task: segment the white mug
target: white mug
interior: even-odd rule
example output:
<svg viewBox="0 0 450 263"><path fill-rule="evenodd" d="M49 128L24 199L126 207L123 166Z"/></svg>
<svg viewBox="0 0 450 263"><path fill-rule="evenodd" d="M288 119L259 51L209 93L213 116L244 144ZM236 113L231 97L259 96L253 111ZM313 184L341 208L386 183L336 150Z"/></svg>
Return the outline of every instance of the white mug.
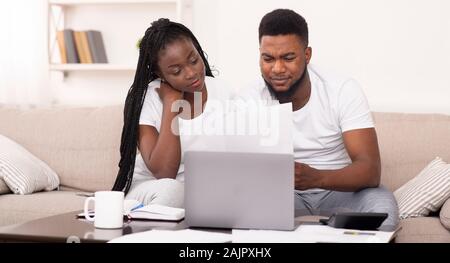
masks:
<svg viewBox="0 0 450 263"><path fill-rule="evenodd" d="M109 229L114 228L123 228L124 202L124 193L120 191L99 191L95 193L94 197L89 197L85 200L84 207L84 212L85 218L89 221L94 221L94 226L97 228L105 228ZM95 209L94 217L90 217L88 212L89 202L94 201L95 205Z"/></svg>
<svg viewBox="0 0 450 263"><path fill-rule="evenodd" d="M85 233L84 238L87 239L94 239L107 240L107 241L123 236L124 229L109 229L95 228L94 231L92 231Z"/></svg>

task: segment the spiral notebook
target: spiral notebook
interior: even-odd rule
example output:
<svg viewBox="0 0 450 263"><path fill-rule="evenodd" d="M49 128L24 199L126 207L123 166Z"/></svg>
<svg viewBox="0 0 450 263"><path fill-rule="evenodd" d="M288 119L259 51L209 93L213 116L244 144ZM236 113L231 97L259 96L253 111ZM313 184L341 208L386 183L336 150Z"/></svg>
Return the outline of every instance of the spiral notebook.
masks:
<svg viewBox="0 0 450 263"><path fill-rule="evenodd" d="M177 208L171 207L155 204L143 206L133 210L127 215L131 219L156 220L179 221L183 219L185 214L185 210L181 208Z"/></svg>
<svg viewBox="0 0 450 263"><path fill-rule="evenodd" d="M129 219L150 220L176 221L180 221L184 219L185 213L184 209L155 204L143 205L136 200L124 200L124 216ZM95 216L94 210L89 210L89 216ZM84 213L77 214L77 218L84 218Z"/></svg>

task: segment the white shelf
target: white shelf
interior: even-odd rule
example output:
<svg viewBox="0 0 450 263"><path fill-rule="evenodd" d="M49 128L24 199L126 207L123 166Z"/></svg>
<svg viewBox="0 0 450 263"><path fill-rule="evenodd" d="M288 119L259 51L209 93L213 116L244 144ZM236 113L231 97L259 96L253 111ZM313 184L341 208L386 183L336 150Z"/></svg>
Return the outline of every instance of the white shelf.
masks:
<svg viewBox="0 0 450 263"><path fill-rule="evenodd" d="M49 4L54 5L73 5L92 4L96 4L94 5L101 4L136 4L157 3L177 3L180 1L178 0L49 0Z"/></svg>
<svg viewBox="0 0 450 263"><path fill-rule="evenodd" d="M97 72L96 76L103 76L107 78L116 72L123 72L127 74L116 74L128 79L130 73L135 73L138 54L136 43L148 27L150 22L160 17L166 17L173 21L181 22L189 26L192 20L192 0L47 0L48 12L48 51L49 71L64 73L64 77L68 76L73 72ZM80 31L95 30L101 31L105 47L108 63L102 64L60 64L61 60L57 41L56 32L67 28Z"/></svg>
<svg viewBox="0 0 450 263"><path fill-rule="evenodd" d="M135 71L136 67L135 65L129 65L111 64L107 64L97 63L95 64L50 64L50 70L55 71L61 71L65 72L74 71Z"/></svg>

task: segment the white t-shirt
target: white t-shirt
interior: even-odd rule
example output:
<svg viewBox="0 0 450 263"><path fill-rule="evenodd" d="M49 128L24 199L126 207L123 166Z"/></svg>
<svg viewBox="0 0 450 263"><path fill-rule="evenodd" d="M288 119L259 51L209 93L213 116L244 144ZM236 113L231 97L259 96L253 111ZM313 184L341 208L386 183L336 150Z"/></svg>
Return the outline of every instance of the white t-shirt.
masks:
<svg viewBox="0 0 450 263"><path fill-rule="evenodd" d="M294 160L307 164L316 169L339 169L351 164L351 160L345 148L342 133L346 131L357 129L374 127L372 118L366 98L359 84L353 79L328 73L318 69L312 65L308 65L308 71L311 83L311 93L310 98L306 105L293 113L293 136ZM260 78L255 86L246 91L243 96L247 99L251 98L265 101L269 104L279 104L278 100L273 99L262 78Z"/></svg>
<svg viewBox="0 0 450 263"><path fill-rule="evenodd" d="M184 120L180 119L179 124L180 133L181 153L182 155L180 165L176 179L182 182L184 181L184 151L191 145L196 144L195 140L199 137L187 136L183 136L183 135L196 128L202 125L202 119L206 118L217 110L217 105L224 105L227 101L231 99L233 94L223 81L208 76L204 78L208 93L208 98L203 113L199 116L192 120ZM160 132L163 104L158 94L155 89L160 87L160 79L158 79L153 81L149 84L140 116L139 124L153 126ZM140 154L137 154L133 179L133 185L140 181L156 179L152 174L145 164Z"/></svg>

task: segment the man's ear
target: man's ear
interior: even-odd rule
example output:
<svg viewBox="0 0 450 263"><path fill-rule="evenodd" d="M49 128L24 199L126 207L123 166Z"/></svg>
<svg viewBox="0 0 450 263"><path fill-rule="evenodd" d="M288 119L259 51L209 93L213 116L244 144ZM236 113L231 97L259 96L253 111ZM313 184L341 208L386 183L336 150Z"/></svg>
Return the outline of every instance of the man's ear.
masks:
<svg viewBox="0 0 450 263"><path fill-rule="evenodd" d="M310 61L312 56L312 49L311 47L307 47L305 51L306 62L308 65Z"/></svg>

